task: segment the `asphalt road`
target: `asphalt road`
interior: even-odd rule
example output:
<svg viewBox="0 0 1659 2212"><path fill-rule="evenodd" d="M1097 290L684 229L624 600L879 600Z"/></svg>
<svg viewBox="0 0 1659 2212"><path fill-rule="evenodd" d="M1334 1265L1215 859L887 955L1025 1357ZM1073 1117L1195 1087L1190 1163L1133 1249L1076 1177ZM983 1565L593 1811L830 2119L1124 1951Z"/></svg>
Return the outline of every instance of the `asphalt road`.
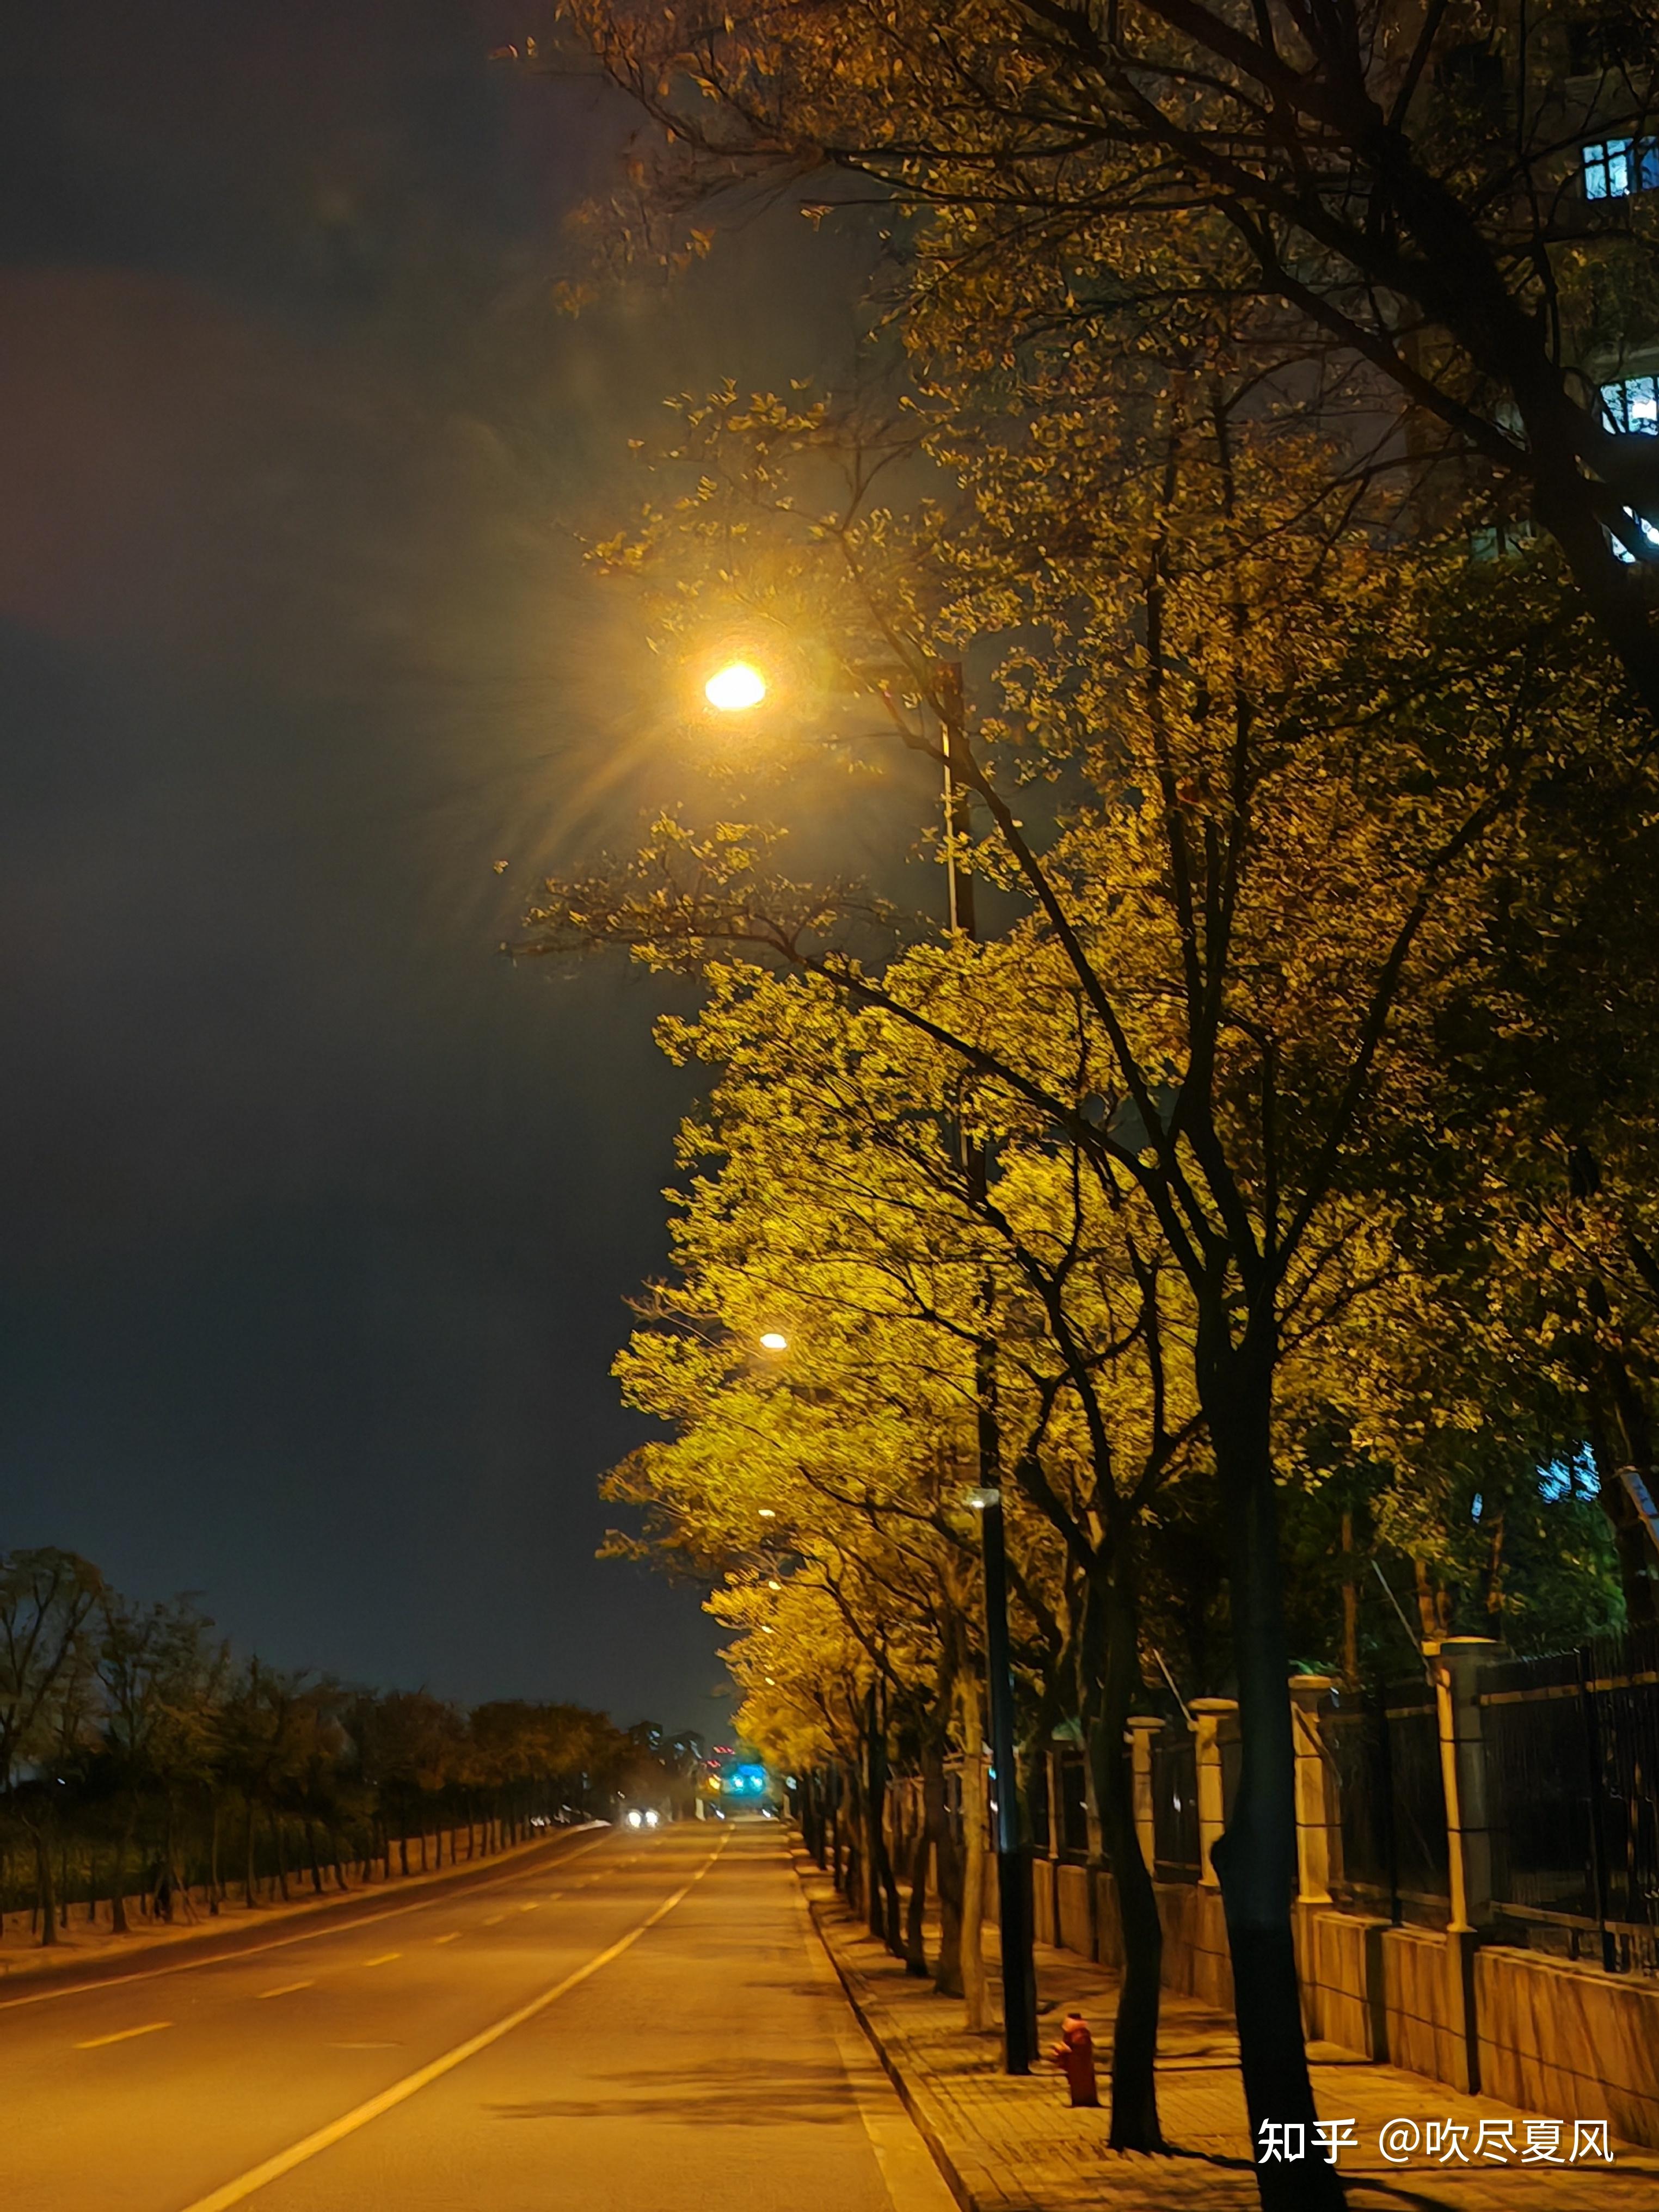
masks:
<svg viewBox="0 0 1659 2212"><path fill-rule="evenodd" d="M0 2203L14 2212L951 2212L951 2200L858 2031L805 1915L777 1828L760 1822L566 1838L483 1882L437 1883L378 1919L272 1932L268 1948L137 1972L142 1978L0 2000L0 2065L8 2122L0 2151Z"/></svg>

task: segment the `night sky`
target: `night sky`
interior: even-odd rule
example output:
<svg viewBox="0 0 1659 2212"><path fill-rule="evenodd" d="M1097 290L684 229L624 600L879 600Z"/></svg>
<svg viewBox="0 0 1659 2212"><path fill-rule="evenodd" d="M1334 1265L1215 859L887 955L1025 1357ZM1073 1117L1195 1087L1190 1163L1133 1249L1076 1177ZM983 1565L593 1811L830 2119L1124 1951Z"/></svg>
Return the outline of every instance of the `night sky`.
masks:
<svg viewBox="0 0 1659 2212"><path fill-rule="evenodd" d="M631 294L574 323L552 309L565 214L614 159L629 118L593 85L518 82L483 58L524 23L444 0L163 0L77 7L13 9L0 51L0 650L6 798L0 811L0 1545L65 1543L137 1596L194 1590L227 1632L275 1662L457 1697L562 1696L706 1731L720 1723L718 1635L691 1594L592 1556L607 1520L594 1477L648 1431L620 1409L608 1366L629 1322L623 1300L663 1262L672 1128L692 1095L649 1042L663 987L615 966L558 977L496 957L538 874L626 829L690 775L626 619L580 572L574 533L638 502L623 441L653 425L666 391L834 370L853 343L857 249L781 214L754 222L674 296Z"/></svg>

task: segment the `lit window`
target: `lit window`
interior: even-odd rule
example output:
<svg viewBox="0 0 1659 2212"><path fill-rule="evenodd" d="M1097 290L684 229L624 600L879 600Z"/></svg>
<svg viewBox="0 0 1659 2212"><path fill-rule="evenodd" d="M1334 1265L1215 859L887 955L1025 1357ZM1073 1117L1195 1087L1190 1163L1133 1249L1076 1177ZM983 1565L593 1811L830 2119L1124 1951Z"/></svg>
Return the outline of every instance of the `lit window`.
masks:
<svg viewBox="0 0 1659 2212"><path fill-rule="evenodd" d="M1659 186L1659 139L1624 137L1588 145L1583 149L1583 176L1585 198L1591 201L1617 199Z"/></svg>
<svg viewBox="0 0 1659 2212"><path fill-rule="evenodd" d="M1649 374L1607 383L1601 387L1601 395L1611 428L1620 433L1659 435L1659 376ZM1659 559L1659 527L1643 519L1637 523L1644 544L1644 557ZM1614 550L1622 560L1633 561L1638 557L1620 539L1613 539Z"/></svg>

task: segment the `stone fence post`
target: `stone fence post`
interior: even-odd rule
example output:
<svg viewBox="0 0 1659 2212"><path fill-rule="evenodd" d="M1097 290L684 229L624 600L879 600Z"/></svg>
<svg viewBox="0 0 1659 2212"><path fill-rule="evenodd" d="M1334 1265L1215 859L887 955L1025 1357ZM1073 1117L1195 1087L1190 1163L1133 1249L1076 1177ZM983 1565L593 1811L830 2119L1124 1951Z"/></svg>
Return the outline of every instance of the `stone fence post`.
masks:
<svg viewBox="0 0 1659 2212"><path fill-rule="evenodd" d="M1132 1782L1135 1823L1141 1854L1149 1874L1155 1872L1156 1838L1152 1767L1153 1741L1164 1724L1160 1717L1138 1714L1128 1720L1126 1732L1131 1752Z"/></svg>
<svg viewBox="0 0 1659 2212"><path fill-rule="evenodd" d="M1224 1831L1225 1820L1222 1755L1222 1743L1237 1741L1237 1702L1231 1698L1202 1698L1194 1699L1190 1706L1194 1727L1200 1865L1199 1883L1205 1887L1219 1887L1212 1857L1213 1846Z"/></svg>
<svg viewBox="0 0 1659 2212"><path fill-rule="evenodd" d="M1449 1849L1449 1921L1446 1936L1447 1999L1453 2034L1452 2086L1473 2094L1480 2089L1480 2053L1475 2002L1474 1955L1480 1931L1492 1918L1492 1859L1481 1711L1478 1703L1478 1669L1501 1653L1494 1638L1462 1637L1424 1643L1434 1684Z"/></svg>
<svg viewBox="0 0 1659 2212"><path fill-rule="evenodd" d="M1495 1639L1462 1636L1424 1644L1433 1677L1449 1841L1449 1931L1462 1934L1480 1928L1492 1920L1492 1861L1481 1712L1477 1699L1478 1668L1501 1655Z"/></svg>
<svg viewBox="0 0 1659 2212"><path fill-rule="evenodd" d="M1340 1813L1334 1781L1324 1752L1320 1722L1328 1698L1336 1685L1333 1677L1301 1674L1290 1679L1294 1758L1294 1785L1297 1860L1297 1898L1304 1904L1327 1905L1331 1901L1330 1881L1334 1866L1340 1863Z"/></svg>

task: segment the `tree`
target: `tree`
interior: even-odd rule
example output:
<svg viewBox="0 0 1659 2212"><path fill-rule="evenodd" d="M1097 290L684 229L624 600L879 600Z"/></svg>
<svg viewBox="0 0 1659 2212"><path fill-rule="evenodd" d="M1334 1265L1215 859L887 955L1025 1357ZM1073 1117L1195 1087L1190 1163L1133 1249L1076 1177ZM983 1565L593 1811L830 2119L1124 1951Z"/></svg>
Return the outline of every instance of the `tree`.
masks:
<svg viewBox="0 0 1659 2212"><path fill-rule="evenodd" d="M75 1553L50 1547L21 1550L0 1559L0 1780L9 1808L27 1829L35 1853L42 1943L55 1944L58 1931L52 1847L58 1824L58 1796L90 1745L94 1650L91 1629L105 1587L97 1569Z"/></svg>
<svg viewBox="0 0 1659 2212"><path fill-rule="evenodd" d="M173 1808L179 1787L209 1778L216 1737L216 1697L228 1662L226 1647L213 1648L208 1640L211 1625L185 1599L140 1607L106 1588L101 1592L97 1615L96 1674L101 1694L100 1735L118 1798L117 1839L112 1886L113 1929L118 1935L128 1932L125 1899L126 1871L145 1799L159 1791L166 1810L163 1863L171 1878L173 1869Z"/></svg>
<svg viewBox="0 0 1659 2212"><path fill-rule="evenodd" d="M702 1021L669 1025L676 1054L694 1051L722 1070L708 1120L688 1129L687 1164L713 1156L719 1176L695 1183L674 1242L682 1281L653 1307L673 1334L641 1333L622 1369L636 1404L690 1428L680 1445L647 1449L632 1469L628 1494L696 1506L706 1546L711 1460L731 1461L738 1513L718 1533L721 1546L740 1545L755 1485L793 1468L809 1483L813 1504L782 1522L834 1590L879 1686L913 1698L921 1678L896 1671L891 1606L902 1559L921 1569L922 1652L942 1655L933 1698L947 1713L969 1677L959 1626L975 1546L962 1502L992 1413L991 1455L1019 1504L1013 1563L1032 1712L1045 1743L1060 1713L1081 1712L1118 1897L1127 1974L1115 2029L1112 2136L1118 2148L1158 2148L1154 2073L1161 1936L1151 1881L1139 1852L1123 1739L1127 1716L1142 1696L1140 1584L1156 1516L1194 1464L1197 1413L1171 1367L1170 1340L1190 1331L1184 1297L1133 1203L1111 1204L1076 1152L1040 1125L965 1101L957 1062L880 1011L848 1012L820 982L767 980L738 968L720 973ZM788 1317L792 1351L762 1389L738 1346L756 1341L769 1314ZM955 1139L965 1115L995 1152L996 1174L982 1187ZM980 1346L988 1335L999 1349L994 1410L986 1404ZM1076 1034L1062 1025L1048 1073L1064 1084ZM823 1517L825 1498L866 1518L867 1528ZM994 962L983 1000L1008 1002ZM964 1755L976 1759L976 1737L963 1711Z"/></svg>
<svg viewBox="0 0 1659 2212"><path fill-rule="evenodd" d="M743 610L756 636L828 635L823 658L955 773L989 823L975 865L1023 896L1027 911L997 945L890 950L898 918L854 891L789 884L763 836L661 823L631 863L550 890L529 916L528 948L559 951L606 940L697 974L719 960L780 963L888 1017L953 1061L986 1143L1043 1136L1073 1149L1107 1206L1135 1209L1191 1309L1184 1379L1205 1420L1224 1518L1244 1754L1236 1811L1217 1857L1231 1938L1251 2123L1311 2115L1287 1909L1295 1863L1277 1450L1285 1370L1395 1267L1392 1170L1412 1145L1441 1141L1437 1023L1453 996L1488 988L1492 885L1525 868L1554 779L1587 747L1634 765L1640 748L1603 717L1604 676L1546 560L1472 568L1460 553L1356 539L1331 520L1321 453L1272 453L1235 433L1250 403L1243 385L1148 395L1133 422L1079 416L1069 362L966 434L974 393L948 393L920 438L937 462L956 459L964 514L801 508L784 482L791 446L822 455L822 417L717 398L696 425L704 464L696 489L605 556L659 581L680 635ZM939 640L1000 634L1002 714L970 723ZM1263 2201L1327 2202L1334 2176L1262 2169ZM1041 781L1065 779L1066 811L1039 813ZM735 454L725 472L706 465L711 446Z"/></svg>
<svg viewBox="0 0 1659 2212"><path fill-rule="evenodd" d="M1645 142L1653 125L1646 60L1659 42L1654 0L1617 0L1588 24L1493 11L1478 19L1414 0L1210 7L1200 0L893 0L877 9L818 0L735 15L708 0L567 0L575 39L663 129L665 148L634 198L644 233L678 232L706 251L709 205L747 180L826 179L815 214L876 194L898 214L882 264L925 348L941 336L1010 361L1032 332L1059 332L1085 357L1102 404L1131 408L1176 377L1247 362L1256 386L1255 425L1270 434L1318 418L1345 426L1327 465L1356 486L1391 472L1417 486L1419 525L1483 486L1488 525L1533 517L1559 545L1575 586L1650 716L1659 710L1659 629L1638 558L1659 545L1659 444L1604 401L1589 363L1613 363L1659 328L1654 210L1637 196L1599 212L1579 182L1581 139ZM1595 52L1572 59L1569 41L1588 29ZM1588 63L1596 84L1563 82Z"/></svg>

